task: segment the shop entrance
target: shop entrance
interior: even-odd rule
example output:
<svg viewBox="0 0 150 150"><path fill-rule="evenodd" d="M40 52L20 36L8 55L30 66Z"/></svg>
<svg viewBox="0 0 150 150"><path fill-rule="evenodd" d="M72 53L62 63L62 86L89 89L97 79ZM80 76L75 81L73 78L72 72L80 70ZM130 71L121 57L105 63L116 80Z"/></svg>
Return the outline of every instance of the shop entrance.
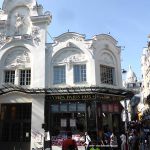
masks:
<svg viewBox="0 0 150 150"><path fill-rule="evenodd" d="M51 104L51 116L50 120L51 120L50 128L54 130L51 130L52 145L61 145L61 143L66 137L67 139L67 133L68 131L72 131L73 137L78 142L81 142L77 140L83 135L86 130L86 105L85 103L77 102L60 102L62 103L57 103ZM79 146L80 143L78 143Z"/></svg>
<svg viewBox="0 0 150 150"><path fill-rule="evenodd" d="M30 144L31 138L30 134L31 130L31 103L18 104L18 103L16 104L1 104L0 126L0 145L1 149L12 150L30 150Z"/></svg>

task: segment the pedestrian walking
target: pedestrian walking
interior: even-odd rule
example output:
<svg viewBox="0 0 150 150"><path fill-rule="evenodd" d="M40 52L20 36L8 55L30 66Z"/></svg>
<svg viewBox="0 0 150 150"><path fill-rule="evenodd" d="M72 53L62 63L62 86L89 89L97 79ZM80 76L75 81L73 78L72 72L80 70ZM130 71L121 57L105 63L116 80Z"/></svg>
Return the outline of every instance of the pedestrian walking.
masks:
<svg viewBox="0 0 150 150"><path fill-rule="evenodd" d="M118 147L117 138L115 134L113 132L110 137L110 145L112 148L110 149L115 149L113 148Z"/></svg>
<svg viewBox="0 0 150 150"><path fill-rule="evenodd" d="M62 150L78 150L77 146L76 141L72 139L72 133L71 132L67 132L67 139L64 140L62 144Z"/></svg>
<svg viewBox="0 0 150 150"><path fill-rule="evenodd" d="M120 137L121 141L121 150L126 150L126 143L127 145L126 140L126 136L123 132L123 135L122 133Z"/></svg>
<svg viewBox="0 0 150 150"><path fill-rule="evenodd" d="M91 139L87 132L85 132L85 141L84 145L86 150L88 150L90 142L91 142Z"/></svg>

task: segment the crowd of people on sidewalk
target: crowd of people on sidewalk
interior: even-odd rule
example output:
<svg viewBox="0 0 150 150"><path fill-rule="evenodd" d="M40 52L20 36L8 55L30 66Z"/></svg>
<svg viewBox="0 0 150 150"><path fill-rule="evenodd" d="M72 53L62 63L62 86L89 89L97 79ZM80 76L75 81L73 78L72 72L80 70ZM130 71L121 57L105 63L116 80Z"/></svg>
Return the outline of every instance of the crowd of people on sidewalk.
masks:
<svg viewBox="0 0 150 150"><path fill-rule="evenodd" d="M75 140L72 139L72 132L70 132L72 131L68 132L67 137L68 138L64 140L62 144L62 150L78 150L78 148ZM91 142L91 139L87 132L85 132L85 140L83 144L85 146L85 150L88 150L90 142Z"/></svg>
<svg viewBox="0 0 150 150"><path fill-rule="evenodd" d="M119 137L114 133L112 132L104 133L104 135L100 141L99 145L110 145L111 149L114 150L149 150L150 148L150 134L145 132L141 129L140 132L138 130L134 129L131 130L130 129L128 133L122 133ZM62 148L62 150L78 150L78 148L75 140L72 139L72 135L71 132L68 132L68 137L67 139L63 141ZM92 137L91 139L87 132L85 132L85 143L84 141L83 146L85 146L85 150L89 150L89 145L92 144Z"/></svg>

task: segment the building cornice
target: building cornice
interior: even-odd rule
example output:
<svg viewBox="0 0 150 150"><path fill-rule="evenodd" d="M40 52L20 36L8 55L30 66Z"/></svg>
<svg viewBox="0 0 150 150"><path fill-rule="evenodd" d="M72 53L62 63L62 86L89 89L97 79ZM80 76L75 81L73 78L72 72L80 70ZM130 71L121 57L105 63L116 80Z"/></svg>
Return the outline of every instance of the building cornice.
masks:
<svg viewBox="0 0 150 150"><path fill-rule="evenodd" d="M52 17L49 13L48 15L34 16L32 16L30 17L33 24L43 23L50 24L50 23L52 19Z"/></svg>

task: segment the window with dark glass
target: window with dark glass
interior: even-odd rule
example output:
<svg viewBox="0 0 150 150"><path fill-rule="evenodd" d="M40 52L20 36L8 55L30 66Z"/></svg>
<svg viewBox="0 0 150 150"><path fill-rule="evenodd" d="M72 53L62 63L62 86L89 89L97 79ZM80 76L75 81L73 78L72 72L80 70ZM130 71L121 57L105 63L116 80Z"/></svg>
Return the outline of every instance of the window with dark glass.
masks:
<svg viewBox="0 0 150 150"><path fill-rule="evenodd" d="M15 78L15 71L13 70L6 70L5 73L5 83L10 83L14 84Z"/></svg>
<svg viewBox="0 0 150 150"><path fill-rule="evenodd" d="M74 68L74 83L86 82L86 65L84 64L82 65L74 65L73 70Z"/></svg>
<svg viewBox="0 0 150 150"><path fill-rule="evenodd" d="M85 103L77 103L77 111L80 112L85 112L86 111L86 107Z"/></svg>
<svg viewBox="0 0 150 150"><path fill-rule="evenodd" d="M59 112L59 105L57 104L53 104L52 106L51 104L51 108L52 112Z"/></svg>
<svg viewBox="0 0 150 150"><path fill-rule="evenodd" d="M63 103L65 104L60 104L60 111L63 112L67 112L68 111L68 107L67 103Z"/></svg>
<svg viewBox="0 0 150 150"><path fill-rule="evenodd" d="M20 85L30 85L31 81L31 70L30 69L28 70L20 70Z"/></svg>
<svg viewBox="0 0 150 150"><path fill-rule="evenodd" d="M106 66L102 65L100 65L100 69L101 83L106 84L114 85L115 83L115 72L113 67Z"/></svg>
<svg viewBox="0 0 150 150"><path fill-rule="evenodd" d="M77 107L76 104L77 103L69 103L69 112L76 112L77 110L77 108L75 107Z"/></svg>
<svg viewBox="0 0 150 150"><path fill-rule="evenodd" d="M53 82L55 84L62 84L66 82L66 70L65 66L54 66L53 71L54 71L53 74L54 79Z"/></svg>

